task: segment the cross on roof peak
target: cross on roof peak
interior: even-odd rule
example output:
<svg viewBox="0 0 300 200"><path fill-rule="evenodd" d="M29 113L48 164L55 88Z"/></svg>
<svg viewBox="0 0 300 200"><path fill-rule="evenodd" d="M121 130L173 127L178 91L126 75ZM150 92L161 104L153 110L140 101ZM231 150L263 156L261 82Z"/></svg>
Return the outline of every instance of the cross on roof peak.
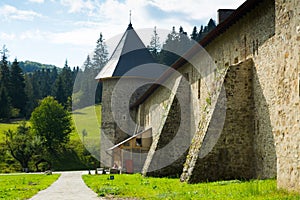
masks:
<svg viewBox="0 0 300 200"><path fill-rule="evenodd" d="M133 29L131 21L131 9L129 12L129 24L127 30L132 29Z"/></svg>

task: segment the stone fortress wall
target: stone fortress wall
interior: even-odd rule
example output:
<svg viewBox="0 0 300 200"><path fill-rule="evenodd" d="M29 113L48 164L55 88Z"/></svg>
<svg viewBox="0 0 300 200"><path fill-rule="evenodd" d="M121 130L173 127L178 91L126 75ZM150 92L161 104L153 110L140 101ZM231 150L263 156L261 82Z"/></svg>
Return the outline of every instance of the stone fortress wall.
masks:
<svg viewBox="0 0 300 200"><path fill-rule="evenodd" d="M290 189L300 190L300 148L299 97L299 80L300 54L299 49L300 33L299 29L300 19L300 2L291 0L290 1L278 0L264 0L254 9L212 42L205 48L216 62L219 67L243 62L247 59L253 59L253 66L252 70L253 78L252 83L254 110L254 130L253 134L254 166L255 177L260 178L265 178L277 176L278 186Z"/></svg>
<svg viewBox="0 0 300 200"><path fill-rule="evenodd" d="M215 75L223 69L227 69L223 85L226 90L226 114L225 123L221 134L211 152L202 158L197 157L192 165L188 158L197 152L190 151L186 158L185 165L187 176L184 180L192 182L204 181L208 179L215 180L237 178L268 178L277 177L279 187L294 190L300 190L300 177L299 92L299 70L300 66L299 43L300 38L299 15L300 5L299 1L266 0L258 1L258 5L208 44L205 48L210 55L217 67ZM204 110L210 97L206 83L212 77L204 77L199 81L201 77L190 63L178 69L191 84L190 100L186 102L190 104L191 115L189 119L191 124L191 131L198 128L199 123L205 114ZM158 89L144 102L144 107L151 107L153 99L158 99L166 94ZM197 140L196 136L191 144L198 145L198 152L201 156L201 145L205 145L206 138L210 137L208 131ZM166 132L174 132L176 124L164 130ZM196 55L193 59L202 64L201 55ZM212 113L210 124L213 123L216 113ZM167 114L178 115L175 111ZM145 117L150 112L144 112Z"/></svg>
<svg viewBox="0 0 300 200"><path fill-rule="evenodd" d="M141 173L146 174L151 171L153 175L161 176L180 175L183 181L194 182L210 180L220 180L236 178L270 178L277 177L279 188L285 188L300 191L300 132L299 111L300 87L299 83L300 73L300 1L292 0L257 0L257 5L205 46L205 50L210 54L211 61L203 60L203 51L192 58L192 62L186 64L177 69L184 77L173 74L165 83L169 89L162 86L157 89L141 104L132 110L129 116L120 115L120 120L126 124L129 118L137 119L143 129L152 128L153 142ZM102 129L111 137L115 144L127 138L122 132L118 133L111 112L111 98L111 94L117 79L111 79L103 83L102 120ZM212 89L221 90L221 85L225 89L226 99L225 122L220 132L213 124L218 124L220 119L218 114L222 111L220 107L211 105L214 100L223 103L224 97L217 97ZM216 65L217 69L205 76L197 71L191 63L198 63L200 69L209 65ZM165 156L174 158L174 162L161 170L155 170ZM177 135L183 142L172 143ZM163 150L165 146L172 146L164 151L163 155L157 150ZM220 82L220 86L214 86L216 79ZM190 82L190 87L186 88L186 81ZM187 142L191 143L191 148L187 147Z"/></svg>

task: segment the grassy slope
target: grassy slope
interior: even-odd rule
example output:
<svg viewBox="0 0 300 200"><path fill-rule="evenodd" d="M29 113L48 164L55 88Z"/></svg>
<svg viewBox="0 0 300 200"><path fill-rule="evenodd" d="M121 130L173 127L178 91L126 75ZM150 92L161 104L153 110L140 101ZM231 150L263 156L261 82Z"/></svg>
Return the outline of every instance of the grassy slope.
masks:
<svg viewBox="0 0 300 200"><path fill-rule="evenodd" d="M101 115L101 107L102 106L98 105L96 106L92 106L81 109L73 112L73 119L75 128L74 132L71 136L71 140L77 140L82 142L87 150L91 153L97 157L99 157L100 151L100 137ZM82 130L86 130L87 134L83 139Z"/></svg>
<svg viewBox="0 0 300 200"><path fill-rule="evenodd" d="M0 199L27 199L31 197L40 191L46 188L50 185L56 180L57 180L59 176L58 174L52 175L34 174L36 175L30 174L26 174L22 175L0 175Z"/></svg>
<svg viewBox="0 0 300 200"><path fill-rule="evenodd" d="M4 134L4 130L5 131L9 129L15 130L19 124L19 122L15 122L13 123L0 123L0 142L2 141L4 136L5 136Z"/></svg>
<svg viewBox="0 0 300 200"><path fill-rule="evenodd" d="M133 175L114 175L114 180L108 180L110 175L97 175L99 176L84 175L83 178L86 184L100 196L134 197L141 199L215 199L223 200L228 199L236 200L234 199L300 199L300 195L295 194L276 189L276 180L260 180L247 182L233 181L227 181L208 183L192 184L180 183L178 179L158 178L144 178L138 174Z"/></svg>
<svg viewBox="0 0 300 200"><path fill-rule="evenodd" d="M101 114L101 107L102 106L98 105L96 106L92 106L81 109L75 110L73 113L73 120L75 128L75 129L72 135L71 134L71 139L82 139L82 131L85 129L87 132L87 136L85 137L85 141L92 141L96 139L97 140L99 139L100 131L101 117L100 112Z"/></svg>
<svg viewBox="0 0 300 200"><path fill-rule="evenodd" d="M85 146L90 152L94 152L94 154L99 154L100 150L100 122L101 118L100 114L101 110L101 105L92 106L77 110L72 113L75 129L71 134L69 146L72 150L68 150L59 155L54 159L53 168L56 170L72 170L92 168L86 162L82 160L83 158L77 155L84 155L84 148L82 144L82 130L86 128L87 134L84 140ZM4 131L11 129L16 129L19 122L12 123L0 123L0 144L4 142ZM7 164L0 162L0 166L8 168ZM93 164L91 164L94 168Z"/></svg>
<svg viewBox="0 0 300 200"><path fill-rule="evenodd" d="M88 134L85 138L86 141L92 141L99 138L101 119L101 105L96 105L98 106L92 106L81 109L74 111L72 115L75 128L73 132L72 131L70 140L82 140L82 130L85 128ZM4 131L11 129L13 130L16 129L20 122L15 122L11 123L0 123L0 142L4 135Z"/></svg>

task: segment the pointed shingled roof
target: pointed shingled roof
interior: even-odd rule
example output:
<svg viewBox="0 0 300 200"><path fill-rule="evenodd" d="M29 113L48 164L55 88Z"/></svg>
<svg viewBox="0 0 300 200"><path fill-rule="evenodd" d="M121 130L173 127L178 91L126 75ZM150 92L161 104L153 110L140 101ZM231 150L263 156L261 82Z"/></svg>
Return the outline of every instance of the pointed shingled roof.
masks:
<svg viewBox="0 0 300 200"><path fill-rule="evenodd" d="M120 77L126 74L126 76L135 77L158 78L162 73L162 71L158 72L158 70L154 70L148 69L152 66L147 66L148 70L144 70L144 69L139 71L135 71L127 74L126 73L132 69L141 65L147 64L156 63L153 58L151 54L146 47L133 28L131 23L130 23L114 51L111 57L106 65L102 69L95 79L100 80L98 79L103 79L116 77Z"/></svg>

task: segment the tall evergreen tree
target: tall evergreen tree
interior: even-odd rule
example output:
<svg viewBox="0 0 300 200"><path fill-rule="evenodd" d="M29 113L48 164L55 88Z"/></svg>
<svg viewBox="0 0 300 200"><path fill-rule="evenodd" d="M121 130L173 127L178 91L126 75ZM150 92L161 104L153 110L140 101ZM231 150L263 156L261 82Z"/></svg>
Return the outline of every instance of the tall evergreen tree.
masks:
<svg viewBox="0 0 300 200"><path fill-rule="evenodd" d="M95 70L89 56L87 56L87 58L85 62L84 63L84 69L82 79L81 91L82 91L81 101L81 105L83 106L87 106L91 105L96 102L91 100L93 99L95 92L96 84L97 84L94 79L97 74L97 70Z"/></svg>
<svg viewBox="0 0 300 200"><path fill-rule="evenodd" d="M4 121L8 121L10 119L11 115L11 106L9 94L10 86L10 72L8 67L8 63L6 54L8 51L4 45L3 48L1 52L2 56L2 58L0 64L0 108L0 120Z"/></svg>
<svg viewBox="0 0 300 200"><path fill-rule="evenodd" d="M11 67L11 77L10 75L11 81L10 80L11 84L10 93L12 107L16 108L20 110L20 113L23 117L25 114L26 99L25 90L25 81L22 69L19 66L17 59L15 59Z"/></svg>
<svg viewBox="0 0 300 200"><path fill-rule="evenodd" d="M10 71L8 65L7 56L6 54L8 51L4 45L3 48L1 52L2 55L0 65L0 82L1 86L5 88L7 92L10 90Z"/></svg>
<svg viewBox="0 0 300 200"><path fill-rule="evenodd" d="M183 27L180 26L178 37L179 37L179 49L180 55L182 55L188 51L191 47L191 41L189 37L187 36L187 32L184 31Z"/></svg>
<svg viewBox="0 0 300 200"><path fill-rule="evenodd" d="M207 26L207 31L209 32L213 30L216 26L216 24L214 20L212 19L210 19Z"/></svg>
<svg viewBox="0 0 300 200"><path fill-rule="evenodd" d="M69 66L68 67L67 59L64 66L64 67L56 80L55 85L54 93L53 93L56 99L60 103L66 107L68 106L67 104L69 103L68 100L72 95L73 87L73 75L71 70Z"/></svg>
<svg viewBox="0 0 300 200"><path fill-rule="evenodd" d="M202 24L201 26L197 37L197 41L199 41L203 39L203 33L204 29Z"/></svg>
<svg viewBox="0 0 300 200"><path fill-rule="evenodd" d="M91 74L88 75L90 75L90 79L89 80L93 82L90 82L90 87L94 93L93 89L96 84L95 104L96 103L100 103L102 98L102 83L98 82L97 84L94 79L95 77L103 67L104 67L108 60L108 53L106 44L104 41L104 39L102 34L101 32L99 38L97 41L96 46L92 60L92 66L93 70Z"/></svg>
<svg viewBox="0 0 300 200"><path fill-rule="evenodd" d="M175 27L173 26L171 33L168 34L165 43L163 44L160 56L160 63L164 64L168 66L171 66L179 57L176 52L176 51L179 47L179 36L177 32L175 31Z"/></svg>
<svg viewBox="0 0 300 200"><path fill-rule="evenodd" d="M179 58L180 56L185 54L191 47L191 43L189 38L188 38L187 34L183 29L181 26L178 34L175 30L175 27L173 27L171 33L169 33L165 42L162 49L160 57L161 61L159 61L163 64L170 66L176 62Z"/></svg>
<svg viewBox="0 0 300 200"><path fill-rule="evenodd" d="M62 104L66 104L67 100L67 97L65 93L63 83L62 76L59 76L56 81L55 83L55 87L54 96L57 101Z"/></svg>
<svg viewBox="0 0 300 200"><path fill-rule="evenodd" d="M93 68L98 69L98 70L103 68L106 63L107 63L108 59L108 53L106 43L105 44L104 39L102 34L101 32L98 41L97 39L96 47L94 51L94 56L93 54L92 60Z"/></svg>
<svg viewBox="0 0 300 200"><path fill-rule="evenodd" d="M202 40L204 37L216 27L216 24L214 20L212 19L210 19L208 23L205 27L201 26L201 28L198 34L198 41Z"/></svg>
<svg viewBox="0 0 300 200"><path fill-rule="evenodd" d="M25 115L26 119L30 118L31 113L37 105L37 101L34 97L34 91L32 83L32 75L30 74L25 74L25 78L24 76L25 82L25 92L27 99L25 111Z"/></svg>
<svg viewBox="0 0 300 200"><path fill-rule="evenodd" d="M151 53L153 57L156 61L159 61L159 53L161 49L161 45L160 43L158 34L156 30L156 27L154 27L153 34L151 38L150 45L147 46L147 47Z"/></svg>
<svg viewBox="0 0 300 200"><path fill-rule="evenodd" d="M0 86L0 106L1 104L0 109L0 121L9 121L9 120L11 116L11 108L8 94L5 88L6 87Z"/></svg>
<svg viewBox="0 0 300 200"><path fill-rule="evenodd" d="M197 41L198 33L197 32L197 28L195 25L194 27L191 35L191 39L195 41Z"/></svg>
<svg viewBox="0 0 300 200"><path fill-rule="evenodd" d="M73 85L73 74L70 67L69 68L68 63L66 59L64 67L60 75L61 77L62 75L63 84L64 88L64 92L65 92L67 98L71 96L72 95Z"/></svg>

